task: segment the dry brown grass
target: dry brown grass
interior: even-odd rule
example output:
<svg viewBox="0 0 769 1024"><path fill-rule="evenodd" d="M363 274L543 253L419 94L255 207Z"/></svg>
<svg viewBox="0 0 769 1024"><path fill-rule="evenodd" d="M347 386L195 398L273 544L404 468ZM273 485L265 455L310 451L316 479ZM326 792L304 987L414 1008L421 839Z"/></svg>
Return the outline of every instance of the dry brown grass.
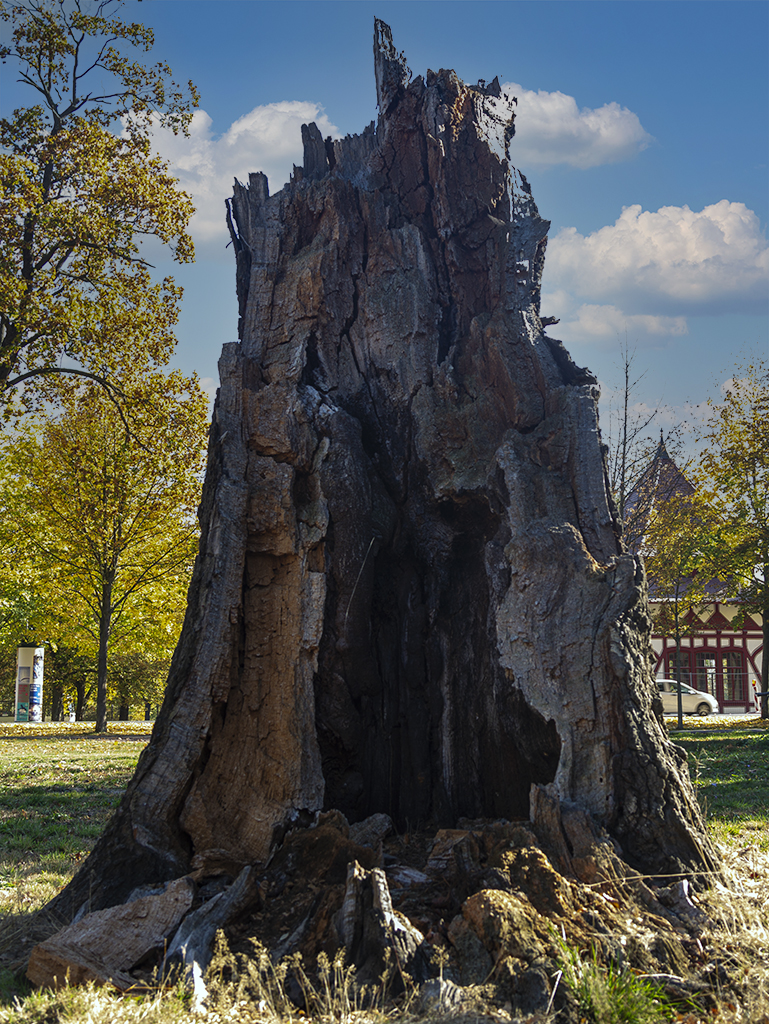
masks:
<svg viewBox="0 0 769 1024"><path fill-rule="evenodd" d="M717 882L702 898L702 905L712 919L712 926L706 929L700 940L736 983L736 991L724 991L719 999L720 1019L725 1024L769 1024L769 853L754 846L740 847L720 843L718 847L722 857L726 883Z"/></svg>
<svg viewBox="0 0 769 1024"><path fill-rule="evenodd" d="M57 740L49 729L21 743L18 728L2 742L8 757L2 758L6 793L15 787L14 805L6 805L4 849L0 858L0 969L0 1024L123 1024L170 1024L191 1019L190 997L179 987L166 986L148 994L122 996L107 989L85 987L54 993L32 993L14 972L26 961L39 924L32 913L59 889L77 865L78 851L85 853L117 801L118 789L130 775L143 743L137 736L126 742L95 740L80 727L76 734ZM714 963L717 979L716 1005L706 1012L688 1008L673 1017L682 1024L769 1024L769 853L765 836L749 831L731 835L720 826L711 833L718 841L725 877L699 899L711 922L700 935L703 964ZM250 988L231 972L215 970L211 977L210 1005L195 1017L204 1024L318 1021L341 1024L381 1024L390 1019L404 1024L417 1019L417 1000L373 1007L362 1010L352 991L354 977L311 995L309 1016L276 993L275 986L251 977ZM470 1024L485 1019L510 1024L518 1019L491 1005L483 1011L454 1014L454 1024ZM527 1024L552 1024L556 1015L541 1013L528 1018ZM611 1007L601 1017L583 1018L591 1024L609 1024Z"/></svg>

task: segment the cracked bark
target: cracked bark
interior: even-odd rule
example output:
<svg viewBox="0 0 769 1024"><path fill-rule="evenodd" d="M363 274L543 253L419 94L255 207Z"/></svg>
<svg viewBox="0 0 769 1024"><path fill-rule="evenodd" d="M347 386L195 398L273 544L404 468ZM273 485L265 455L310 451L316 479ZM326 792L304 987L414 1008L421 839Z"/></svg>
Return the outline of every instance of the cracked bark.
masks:
<svg viewBox="0 0 769 1024"><path fill-rule="evenodd" d="M414 79L379 21L374 48L380 118L360 135L324 141L315 125L304 128L305 161L282 190L271 196L263 173L237 184L227 213L236 251L240 342L224 346L201 513L201 547L163 710L126 796L92 856L53 908L65 918L89 898L94 908L119 903L134 886L217 864L263 863L286 828L323 808L338 808L353 822L381 810L401 824L485 816L528 817L531 791L555 793L562 806L582 809L615 838L628 862L649 871L699 870L713 865L712 855L680 752L667 741L648 661L649 618L642 566L623 549L610 502L598 431L596 380L543 332L538 299L547 231L525 181L513 174L491 129L511 140L498 84L466 86L449 70Z"/></svg>

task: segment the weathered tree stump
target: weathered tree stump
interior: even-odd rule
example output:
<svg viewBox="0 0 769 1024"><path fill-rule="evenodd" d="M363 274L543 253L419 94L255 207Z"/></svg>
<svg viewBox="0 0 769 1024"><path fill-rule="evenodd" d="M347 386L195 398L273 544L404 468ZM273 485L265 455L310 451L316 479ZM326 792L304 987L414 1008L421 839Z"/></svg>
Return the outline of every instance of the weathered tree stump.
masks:
<svg viewBox="0 0 769 1024"><path fill-rule="evenodd" d="M155 729L119 809L85 866L54 904L59 917L118 904L139 884L263 865L287 828L335 807L353 824L379 811L400 828L417 821L452 827L461 816L517 819L547 813L540 825L572 857L559 808L577 810L610 834L627 862L646 872L699 871L714 863L681 752L668 742L650 673L646 589L641 562L624 550L608 490L597 420L595 379L544 333L539 291L548 227L506 153L513 135L512 109L498 84L467 86L446 70L413 79L380 21L374 35L379 120L360 135L324 141L315 125L303 127L304 164L274 196L260 172L236 187L228 214L237 261L240 343L224 345L201 511L202 538L184 625Z"/></svg>

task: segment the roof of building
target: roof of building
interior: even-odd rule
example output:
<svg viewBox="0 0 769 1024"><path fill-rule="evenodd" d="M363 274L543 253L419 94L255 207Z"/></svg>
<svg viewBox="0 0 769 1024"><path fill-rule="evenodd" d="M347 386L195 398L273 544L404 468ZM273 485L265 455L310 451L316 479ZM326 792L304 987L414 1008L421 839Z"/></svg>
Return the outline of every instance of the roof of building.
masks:
<svg viewBox="0 0 769 1024"><path fill-rule="evenodd" d="M659 444L649 464L639 478L625 502L625 524L633 523L632 535L628 539L628 544L634 552L640 549L646 524L653 509L668 501L675 495L691 495L696 490L678 467L667 451L661 430Z"/></svg>
<svg viewBox="0 0 769 1024"><path fill-rule="evenodd" d="M688 496L695 493L695 488L680 469L667 451L661 430L659 444L648 466L642 473L625 503L625 539L628 547L634 554L644 554L644 535L649 517L655 508L670 501L673 496ZM724 581L715 578L704 584L704 592L714 600L724 593ZM649 589L652 600L664 600L655 594L656 590L652 565L647 565ZM682 581L682 592L686 592L693 581L693 576Z"/></svg>

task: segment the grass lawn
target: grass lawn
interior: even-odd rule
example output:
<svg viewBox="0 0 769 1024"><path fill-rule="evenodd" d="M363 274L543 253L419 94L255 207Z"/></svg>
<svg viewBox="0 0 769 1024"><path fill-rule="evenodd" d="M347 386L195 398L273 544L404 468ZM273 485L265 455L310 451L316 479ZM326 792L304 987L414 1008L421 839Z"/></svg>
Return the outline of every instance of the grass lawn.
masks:
<svg viewBox="0 0 769 1024"><path fill-rule="evenodd" d="M756 845L761 851L769 851L769 727L757 719L742 721L736 717L727 719L713 717L695 722L685 720L685 728L679 731L669 724L671 738L687 752L691 777L711 833L717 840L741 846Z"/></svg>
<svg viewBox="0 0 769 1024"><path fill-rule="evenodd" d="M41 725L0 725L0 967L13 965L28 952L17 922L50 900L67 882L103 830L135 768L140 753L148 741L150 728L143 723L114 723L109 734L96 736L87 722L68 725L49 723ZM6 972L5 987L0 973L0 996L10 980Z"/></svg>
<svg viewBox="0 0 769 1024"><path fill-rule="evenodd" d="M96 841L117 804L149 735L151 723L113 723L107 735L95 736L90 725L0 725L0 1021L77 1020L142 1022L157 1024L187 1019L181 1003L173 1000L137 1006L134 1019L131 1001L112 1002L97 1014L93 1000L113 998L72 990L65 996L73 1005L55 1016L42 995L30 994L29 986L15 972L28 957L31 940L25 934L25 921L63 887ZM750 849L769 852L769 727L760 721L718 717L704 719L686 718L684 730L676 730L674 720L667 720L672 739L687 751L692 779L715 840L730 845L741 861ZM23 1012L8 1006L14 997L26 997Z"/></svg>

